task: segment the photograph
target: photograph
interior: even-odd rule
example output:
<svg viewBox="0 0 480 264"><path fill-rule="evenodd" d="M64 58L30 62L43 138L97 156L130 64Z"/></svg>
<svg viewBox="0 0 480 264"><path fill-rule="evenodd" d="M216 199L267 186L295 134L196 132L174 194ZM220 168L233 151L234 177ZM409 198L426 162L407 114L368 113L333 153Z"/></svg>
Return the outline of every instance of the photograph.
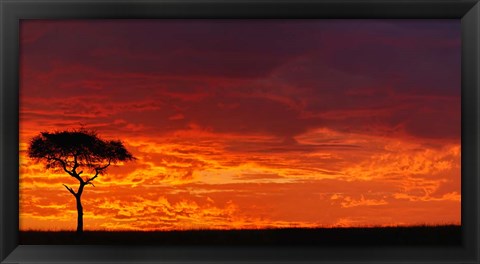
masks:
<svg viewBox="0 0 480 264"><path fill-rule="evenodd" d="M19 186L19 245L150 245L173 246L319 246L323 247L402 246L462 246L462 71L462 28L460 19L24 19L19 22L18 72Z"/></svg>

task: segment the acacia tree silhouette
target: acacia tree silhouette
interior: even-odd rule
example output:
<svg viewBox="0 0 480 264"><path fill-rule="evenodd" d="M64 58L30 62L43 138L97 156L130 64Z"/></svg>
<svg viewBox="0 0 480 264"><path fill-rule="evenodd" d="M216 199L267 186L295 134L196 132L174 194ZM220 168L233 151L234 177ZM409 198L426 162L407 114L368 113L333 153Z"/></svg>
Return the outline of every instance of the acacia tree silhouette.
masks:
<svg viewBox="0 0 480 264"><path fill-rule="evenodd" d="M46 162L46 169L60 169L79 181L79 186L76 192L70 187L64 184L65 188L75 197L77 210L77 234L83 233L83 208L81 202L81 196L86 185L94 185L92 181L105 172L110 165L122 161L128 161L136 159L128 151L120 140L115 140L106 141L99 138L95 131L83 129L70 131L42 132L31 140L28 150L28 156L37 162ZM83 169L91 176L82 178Z"/></svg>

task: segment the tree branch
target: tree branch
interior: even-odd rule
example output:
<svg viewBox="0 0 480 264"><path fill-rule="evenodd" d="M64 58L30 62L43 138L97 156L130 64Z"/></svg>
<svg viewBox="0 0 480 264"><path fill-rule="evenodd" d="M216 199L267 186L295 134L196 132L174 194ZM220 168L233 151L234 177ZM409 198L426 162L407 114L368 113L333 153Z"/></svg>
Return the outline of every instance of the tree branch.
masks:
<svg viewBox="0 0 480 264"><path fill-rule="evenodd" d="M64 184L63 184L68 191L73 195L76 196L76 194L73 189Z"/></svg>
<svg viewBox="0 0 480 264"><path fill-rule="evenodd" d="M86 184L90 184L94 185L90 182L92 181L98 176L98 172L97 174L94 174L96 175L91 178L88 178L85 182Z"/></svg>
<svg viewBox="0 0 480 264"><path fill-rule="evenodd" d="M72 172L75 173L76 173L76 169L80 166L79 165L77 161L77 154L72 155L74 156L74 163L72 168Z"/></svg>
<svg viewBox="0 0 480 264"><path fill-rule="evenodd" d="M100 167L96 167L95 169L96 173L95 174L92 178L88 178L85 182L85 184L90 184L95 187L91 181L92 181L96 178L98 177L99 173L106 169L109 165L110 167L111 162L110 160L107 162L109 163L104 166Z"/></svg>
<svg viewBox="0 0 480 264"><path fill-rule="evenodd" d="M49 159L59 162L62 166L63 170L69 174L71 176L75 178L82 183L84 182L82 178L78 176L80 175L74 172L74 169L71 171L68 170L65 161L59 158L53 157L49 157ZM75 168L75 165L74 166Z"/></svg>
<svg viewBox="0 0 480 264"><path fill-rule="evenodd" d="M95 168L96 171L101 171L105 169L109 166L110 166L111 162L111 161L109 158L108 164L104 165L106 166L100 167Z"/></svg>
<svg viewBox="0 0 480 264"><path fill-rule="evenodd" d="M73 177L74 177L74 176L73 172L68 170L66 166L66 162L63 160L59 158L53 157L51 157L47 158L58 162L62 165L63 170Z"/></svg>

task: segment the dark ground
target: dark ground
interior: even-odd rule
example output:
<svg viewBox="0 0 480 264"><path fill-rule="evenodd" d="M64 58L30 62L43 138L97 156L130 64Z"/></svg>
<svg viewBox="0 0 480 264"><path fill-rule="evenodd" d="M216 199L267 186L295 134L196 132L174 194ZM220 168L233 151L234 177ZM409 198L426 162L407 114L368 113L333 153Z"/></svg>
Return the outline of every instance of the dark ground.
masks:
<svg viewBox="0 0 480 264"><path fill-rule="evenodd" d="M456 246L461 245L461 226L448 225L446 226L385 227L361 228L293 228L271 229L245 230L202 230L180 231L134 232L85 231L80 237L75 232L65 231L58 232L50 231L21 231L19 235L20 243L25 245L46 244L55 245L78 244L131 245L142 245L187 246L191 245L240 246L306 246L310 245L329 246L415 246L421 245L428 246Z"/></svg>

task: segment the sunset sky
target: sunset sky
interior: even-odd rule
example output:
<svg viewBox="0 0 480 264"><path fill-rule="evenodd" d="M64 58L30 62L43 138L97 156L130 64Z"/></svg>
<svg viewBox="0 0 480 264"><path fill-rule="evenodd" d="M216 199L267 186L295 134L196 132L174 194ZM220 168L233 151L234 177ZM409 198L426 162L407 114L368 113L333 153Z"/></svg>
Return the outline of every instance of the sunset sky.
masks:
<svg viewBox="0 0 480 264"><path fill-rule="evenodd" d="M94 129L103 139L120 139L137 160L109 167L108 173L95 179L95 187L87 186L82 197L85 230L169 230L173 229L368 226L432 224L460 224L460 104L460 20L22 20L20 24L20 230L74 230L76 226L75 199L61 184L77 188L79 182L65 173L46 170L44 164L36 164L25 155L31 138L43 131L85 128Z"/></svg>

